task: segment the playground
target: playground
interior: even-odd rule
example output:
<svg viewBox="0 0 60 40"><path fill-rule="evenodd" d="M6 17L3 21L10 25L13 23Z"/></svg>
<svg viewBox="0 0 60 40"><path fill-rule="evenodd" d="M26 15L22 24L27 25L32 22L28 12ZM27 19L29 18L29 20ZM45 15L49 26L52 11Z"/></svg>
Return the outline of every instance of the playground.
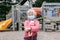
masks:
<svg viewBox="0 0 60 40"><path fill-rule="evenodd" d="M19 31L23 29L24 22L27 18L27 13L26 15L27 10L32 9L36 11L37 17L36 19L38 19L40 23L40 29L44 31L51 30L56 31L60 30L60 26L59 28L60 24L60 3L53 3L43 2L42 6L40 7L32 7L32 3L31 2L33 1L29 1L29 5L20 5L19 3L15 5L12 5L12 7L8 14L6 16L6 20L5 21L1 21L0 24L0 30L8 30ZM39 17L38 18L38 16L39 16Z"/></svg>
<svg viewBox="0 0 60 40"><path fill-rule="evenodd" d="M40 29L38 33L38 40L60 40L59 36L60 38L60 3L56 2L57 3L50 3L43 1L45 2L43 2L41 7L32 7L32 4L36 3L35 2L34 0L34 2L30 0L28 0L29 4L24 3L26 2L26 0L23 4L21 3L25 0L18 2L20 3L15 3L16 0L14 1L12 1L12 5L10 6L12 6L10 11L9 12L6 16L6 20L4 20L0 21L0 40L23 40L24 38L23 39L24 34L23 36L24 32L24 30L23 25L24 27L24 22L27 18L27 14L25 13L30 9L34 9L32 10L36 11L37 16L36 19L38 19L40 24L39 30Z"/></svg>

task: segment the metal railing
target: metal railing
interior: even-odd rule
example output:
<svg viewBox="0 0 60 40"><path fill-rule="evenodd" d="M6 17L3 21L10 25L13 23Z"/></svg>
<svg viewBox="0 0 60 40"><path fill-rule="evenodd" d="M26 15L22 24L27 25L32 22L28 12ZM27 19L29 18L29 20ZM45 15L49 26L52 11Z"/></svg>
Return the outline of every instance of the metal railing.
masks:
<svg viewBox="0 0 60 40"><path fill-rule="evenodd" d="M11 9L7 15L6 14L6 19L8 19L12 17L12 11Z"/></svg>

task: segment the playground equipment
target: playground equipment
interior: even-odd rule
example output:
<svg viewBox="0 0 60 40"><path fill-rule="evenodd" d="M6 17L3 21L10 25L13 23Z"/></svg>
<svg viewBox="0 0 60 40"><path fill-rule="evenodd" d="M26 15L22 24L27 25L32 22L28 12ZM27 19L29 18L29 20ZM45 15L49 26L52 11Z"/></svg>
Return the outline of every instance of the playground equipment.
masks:
<svg viewBox="0 0 60 40"><path fill-rule="evenodd" d="M24 2L24 0L22 0L18 4L16 4L16 0L13 1L13 0L12 0L12 3L13 5L12 5L11 11L9 12L9 14L6 15L6 21L2 21L2 22L0 22L0 30L6 30L8 28L9 25L11 25L9 28L12 28L12 30L14 30L15 31L16 30L16 27L18 30L21 30L23 21L24 22L25 19L26 19L26 11L32 7L32 0L25 0L25 2ZM25 5L23 5L26 1L29 1L29 6L25 6ZM24 3L23 2L24 2ZM23 4L22 3L23 3ZM9 6L9 5L8 6Z"/></svg>
<svg viewBox="0 0 60 40"><path fill-rule="evenodd" d="M12 10L10 11L8 15L6 15L6 18L7 20L0 22L0 30L6 30L9 25L12 24L12 26L10 26L11 27L14 26L14 31L16 26L17 27L17 23L21 23L21 25L19 24L20 28L22 28L22 25L23 23L26 19L28 17L26 15L26 11L30 8L28 6L20 6L18 4L19 8L16 5L15 7L12 7ZM37 16L39 14L40 15L40 8L36 8L35 7L31 9L34 9L37 12ZM18 12L20 7L20 12ZM10 12L12 12L11 14ZM19 19L21 17L21 19ZM20 20L21 22L19 22ZM36 10L36 9L38 9ZM12 19L12 18L14 18ZM13 12L14 12L14 13ZM12 14L13 13L13 14ZM12 23L13 22L13 23Z"/></svg>
<svg viewBox="0 0 60 40"><path fill-rule="evenodd" d="M15 5L16 4L12 5L12 7L9 13L9 14L6 15L6 21L4 21L0 22L1 25L0 28L1 26L0 30L6 30L7 28L11 29L15 31L16 30L21 30L23 26L22 25L27 18L26 11L27 13L27 10L31 8L36 11L38 17L39 16L41 15L41 8L33 7L32 6L33 2L32 4L32 0L25 0L25 2L24 1L24 0L23 1L21 0L21 2L19 2L19 3ZM29 5L27 5L21 4L24 2L25 3L27 1L29 1ZM17 1L15 0L13 3L15 3ZM39 19L43 19L41 18L36 18ZM4 24L4 25L1 24L5 23ZM7 22L7 20L8 20L8 21ZM40 23L41 23L41 22L40 21ZM8 24L7 25L7 23L8 23Z"/></svg>
<svg viewBox="0 0 60 40"><path fill-rule="evenodd" d="M26 6L14 5L13 4L12 9L9 17L9 15L5 16L8 18L5 19L12 18L12 26L11 26L13 30L21 30L22 28L22 24L26 19L26 11L31 7Z"/></svg>
<svg viewBox="0 0 60 40"><path fill-rule="evenodd" d="M49 29L56 30L60 28L59 26L60 24L60 16L59 18L60 12L59 14L60 10L60 3L51 3L43 2L42 6L43 18L43 30L46 31Z"/></svg>
<svg viewBox="0 0 60 40"><path fill-rule="evenodd" d="M1 22L0 23L0 30L4 30L8 28L6 27L12 22L12 18L9 19Z"/></svg>
<svg viewBox="0 0 60 40"><path fill-rule="evenodd" d="M31 8L36 11L38 17L39 16L41 15L41 10L42 12L41 8L35 7Z"/></svg>

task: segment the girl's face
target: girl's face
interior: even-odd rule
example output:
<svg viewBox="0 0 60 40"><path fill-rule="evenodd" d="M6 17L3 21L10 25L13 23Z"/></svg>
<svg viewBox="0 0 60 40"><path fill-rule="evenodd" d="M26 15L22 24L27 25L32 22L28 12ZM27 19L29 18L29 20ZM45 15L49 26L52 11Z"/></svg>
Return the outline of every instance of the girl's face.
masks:
<svg viewBox="0 0 60 40"><path fill-rule="evenodd" d="M34 15L31 11L28 15L29 16L33 16Z"/></svg>
<svg viewBox="0 0 60 40"><path fill-rule="evenodd" d="M29 13L28 14L28 19L33 20L35 19L35 15L31 12Z"/></svg>

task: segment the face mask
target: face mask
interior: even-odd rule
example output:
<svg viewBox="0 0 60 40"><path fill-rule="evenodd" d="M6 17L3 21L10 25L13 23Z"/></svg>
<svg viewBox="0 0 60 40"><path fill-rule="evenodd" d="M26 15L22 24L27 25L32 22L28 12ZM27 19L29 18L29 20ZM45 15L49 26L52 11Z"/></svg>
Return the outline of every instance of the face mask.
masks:
<svg viewBox="0 0 60 40"><path fill-rule="evenodd" d="M28 16L28 19L33 20L35 17L36 16Z"/></svg>

